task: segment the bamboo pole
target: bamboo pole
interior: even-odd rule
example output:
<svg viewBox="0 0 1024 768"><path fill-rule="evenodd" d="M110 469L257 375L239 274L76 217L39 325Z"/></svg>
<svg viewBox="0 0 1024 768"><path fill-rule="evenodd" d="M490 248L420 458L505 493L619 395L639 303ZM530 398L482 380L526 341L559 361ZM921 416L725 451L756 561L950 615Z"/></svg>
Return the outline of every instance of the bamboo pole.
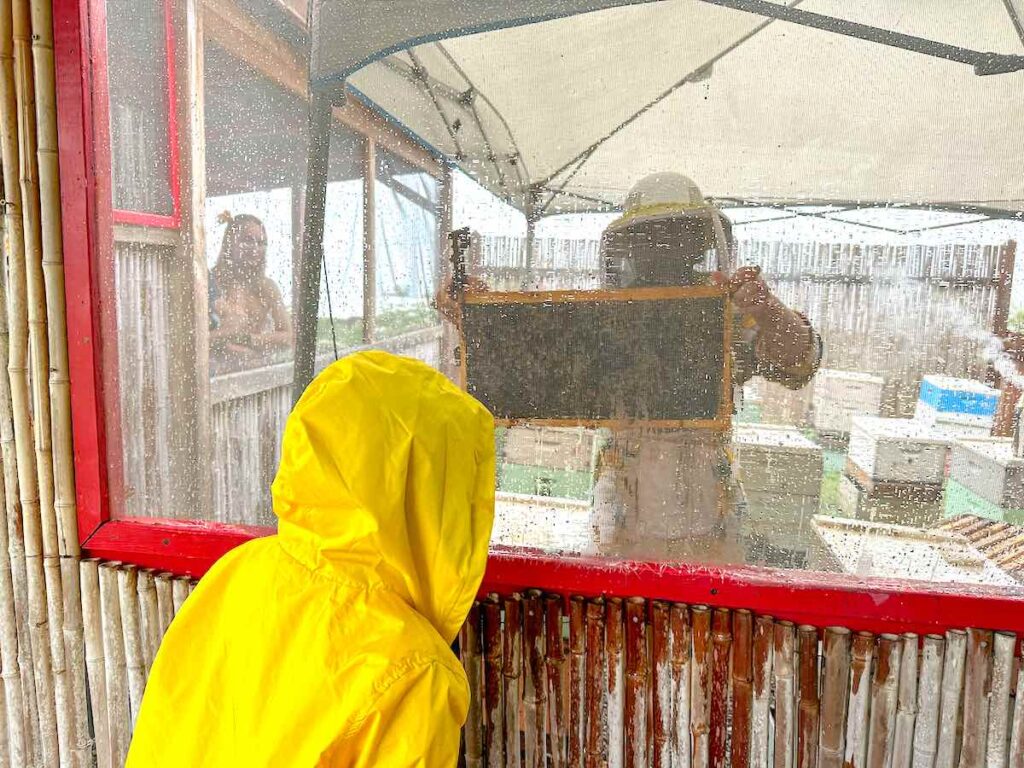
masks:
<svg viewBox="0 0 1024 768"><path fill-rule="evenodd" d="M959 764L960 768L981 768L985 761L988 726L989 698L991 691L992 657L993 635L991 631L972 628L968 630L965 675L963 693L963 737Z"/></svg>
<svg viewBox="0 0 1024 768"><path fill-rule="evenodd" d="M1018 660L1017 680L1012 729L1009 753L1009 768L1024 768L1024 667L1024 643L1021 643L1021 656Z"/></svg>
<svg viewBox="0 0 1024 768"><path fill-rule="evenodd" d="M673 604L669 610L669 618L671 638L671 671L673 735L672 742L672 768L691 768L691 659L692 645L690 615L687 605Z"/></svg>
<svg viewBox="0 0 1024 768"><path fill-rule="evenodd" d="M160 573L155 576L155 584L157 599L158 616L161 642L174 618L173 589L173 580L170 573Z"/></svg>
<svg viewBox="0 0 1024 768"><path fill-rule="evenodd" d="M938 635L927 635L924 639L921 654L921 665L918 688L918 709L919 715L915 726L914 739L914 752L912 768L934 768L936 758L941 700L941 685L945 644L944 638Z"/></svg>
<svg viewBox="0 0 1024 768"><path fill-rule="evenodd" d="M670 608L667 603L659 601L651 601L652 680L652 747L651 762L652 768L672 768L673 699L672 676L672 639L670 627Z"/></svg>
<svg viewBox="0 0 1024 768"><path fill-rule="evenodd" d="M146 676L150 672L161 641L161 633L158 601L154 574L150 569L138 570L138 597L140 608L140 613Z"/></svg>
<svg viewBox="0 0 1024 768"><path fill-rule="evenodd" d="M607 740L606 713L604 708L606 683L604 644L604 601L599 597L586 604L585 627L586 636L585 701L585 736L584 759L586 768L599 768L607 763Z"/></svg>
<svg viewBox="0 0 1024 768"><path fill-rule="evenodd" d="M524 616L524 630L525 668L523 693L525 714L525 764L527 768L546 768L546 742L547 684L545 665L545 625L544 606L541 592L537 590L528 591L523 602Z"/></svg>
<svg viewBox="0 0 1024 768"><path fill-rule="evenodd" d="M130 740L130 702L126 664L123 626L121 620L117 570L120 563L102 563L99 568L99 580L106 696L111 759L113 766L118 767L124 765Z"/></svg>
<svg viewBox="0 0 1024 768"><path fill-rule="evenodd" d="M505 755L505 765L509 768L520 768L522 764L522 724L521 720L523 652L522 645L522 601L520 595L514 594L504 599L504 641L502 667L504 685Z"/></svg>
<svg viewBox="0 0 1024 768"><path fill-rule="evenodd" d="M26 712L18 654L18 624L15 609L15 594L13 576L14 564L10 558L6 503L3 507L3 519L0 523L0 676L3 682L3 703L4 707L3 730L7 734L9 765L17 766L29 764L30 744L26 722ZM5 498L4 477L0 475L0 499Z"/></svg>
<svg viewBox="0 0 1024 768"><path fill-rule="evenodd" d="M1006 768L1008 743L1009 738L1011 677L1013 672L1014 656L1016 641L1015 635L1008 633L996 633L994 637L992 679L986 755L987 768Z"/></svg>
<svg viewBox="0 0 1024 768"><path fill-rule="evenodd" d="M568 701L566 694L566 675L565 652L563 633L563 599L557 595L548 595L545 599L545 613L546 647L548 695L547 700L547 726L548 730L551 768L566 768L568 759L568 746L566 720Z"/></svg>
<svg viewBox="0 0 1024 768"><path fill-rule="evenodd" d="M108 703L102 625L102 611L98 561L90 559L81 561L82 606L84 629L85 654L88 676L92 720L97 762L97 768L114 768L111 747L111 735L109 724Z"/></svg>
<svg viewBox="0 0 1024 768"><path fill-rule="evenodd" d="M119 604L122 624L129 697L129 710L130 722L133 727L139 711L146 680L145 658L142 643L137 571L134 566L124 565L117 572Z"/></svg>
<svg viewBox="0 0 1024 768"><path fill-rule="evenodd" d="M913 738L917 715L919 638L915 633L905 633L902 638L901 663L898 688L897 710L893 743L893 755L892 762L893 768L911 768L913 756Z"/></svg>
<svg viewBox="0 0 1024 768"><path fill-rule="evenodd" d="M626 602L626 649L625 726L625 768L648 768L649 762L647 713L649 705L649 668L646 613L647 605L645 598L633 597Z"/></svg>
<svg viewBox="0 0 1024 768"><path fill-rule="evenodd" d="M800 670L799 678L798 739L796 760L798 768L817 768L820 715L818 668L818 636L816 627L805 625L798 629Z"/></svg>
<svg viewBox="0 0 1024 768"><path fill-rule="evenodd" d="M570 655L569 686L569 730L568 751L570 768L584 768L585 750L587 727L586 709L587 683L586 647L585 616L587 609L584 599L574 595L569 602L569 635Z"/></svg>
<svg viewBox="0 0 1024 768"><path fill-rule="evenodd" d="M180 612L188 597L188 581L185 579L177 578L172 580L172 600L175 617Z"/></svg>
<svg viewBox="0 0 1024 768"><path fill-rule="evenodd" d="M774 625L774 619L769 616L758 616L755 621L753 645L753 695L751 725L751 768L768 768L770 760L769 753L769 712L772 684Z"/></svg>
<svg viewBox="0 0 1024 768"><path fill-rule="evenodd" d="M459 647L470 690L469 709L464 729L466 768L483 768L483 718L482 714L483 686L482 661L480 643L480 623L481 619L479 604L474 603L460 632Z"/></svg>
<svg viewBox="0 0 1024 768"><path fill-rule="evenodd" d="M791 622L784 621L774 623L774 646L773 650L775 683L775 703L774 768L794 768L794 735L795 731L794 714L795 684L794 680L795 628Z"/></svg>
<svg viewBox="0 0 1024 768"><path fill-rule="evenodd" d="M38 722L39 760L46 765L60 765L56 704L57 677L52 666L49 619L43 552L42 510L31 419L31 400L28 380L29 314L35 319L39 307L29 307L28 264L26 253L39 239L33 230L33 203L23 200L23 183L31 189L34 175L24 157L24 134L29 127L34 133L34 121L29 88L31 83L27 8L22 0L0 3L0 56L4 70L0 83L0 115L3 119L2 142L2 160L7 208L13 213L6 221L14 226L8 231L7 313L9 350L7 367L20 500L26 574L27 623L29 629Z"/></svg>
<svg viewBox="0 0 1024 768"><path fill-rule="evenodd" d="M850 692L847 710L846 742L844 756L844 766L848 768L865 768L867 761L868 743L871 669L874 652L874 637L869 633L861 632L854 637L851 657Z"/></svg>
<svg viewBox="0 0 1024 768"><path fill-rule="evenodd" d="M845 731L847 720L847 708L849 697L851 632L844 627L830 627L825 630L824 641L824 667L823 671L818 759L820 768L842 768L845 745Z"/></svg>
<svg viewBox="0 0 1024 768"><path fill-rule="evenodd" d="M894 635L884 634L878 637L877 656L871 691L871 705L867 762L868 768L891 768L899 684L901 647L899 638Z"/></svg>
<svg viewBox="0 0 1024 768"><path fill-rule="evenodd" d="M41 242L42 249L40 266L46 310L50 423L43 428L49 430L51 445L53 501L62 587L63 642L72 699L71 712L77 764L84 765L91 759L87 748L89 729L86 700L86 675L80 593L79 547L73 461L72 427L61 215L52 6L51 0L31 0L31 26L37 138L37 163L39 178Z"/></svg>
<svg viewBox="0 0 1024 768"><path fill-rule="evenodd" d="M712 678L710 712L710 736L709 747L711 768L725 768L728 763L728 722L730 663L730 656L732 643L731 626L731 615L728 609L717 608L713 610L712 623Z"/></svg>
<svg viewBox="0 0 1024 768"><path fill-rule="evenodd" d="M951 630L946 633L945 652L941 686L940 713L938 731L939 735L934 768L952 768L956 765L959 752L958 733L961 720L961 699L964 683L967 642L967 634L960 630Z"/></svg>
<svg viewBox="0 0 1024 768"><path fill-rule="evenodd" d="M709 741L711 710L711 691L712 687L711 670L712 663L711 612L707 606L694 606L691 613L692 627L692 647L693 651L691 673L690 716L691 748L691 768L709 768Z"/></svg>
<svg viewBox="0 0 1024 768"><path fill-rule="evenodd" d="M733 704L732 723L731 760L732 768L749 768L751 752L751 726L753 699L753 619L751 613L745 610L736 610L733 615L733 644L732 677Z"/></svg>
<svg viewBox="0 0 1024 768"><path fill-rule="evenodd" d="M501 605L496 595L489 595L483 606L484 670L484 736L488 766L504 766L504 724L502 663L503 653L503 645Z"/></svg>
<svg viewBox="0 0 1024 768"><path fill-rule="evenodd" d="M607 600L605 618L605 643L607 676L606 699L603 707L607 728L607 768L624 768L624 713L625 703L624 680L625 673L623 619L623 608L621 599L612 597Z"/></svg>
<svg viewBox="0 0 1024 768"><path fill-rule="evenodd" d="M32 48L42 40L33 35L30 0L13 0L14 51L19 117L19 142L24 250L18 257L24 259L30 370L19 374L26 392L32 391L26 406L30 408L35 457L35 491L38 504L40 544L46 601L47 633L54 700L59 765L69 768L76 763L79 738L76 729L76 706L66 666L64 622L65 604L60 561L61 549L54 495L53 459L49 389L50 363L43 267L41 207L37 152L36 92ZM43 34L49 39L53 31L47 29Z"/></svg>

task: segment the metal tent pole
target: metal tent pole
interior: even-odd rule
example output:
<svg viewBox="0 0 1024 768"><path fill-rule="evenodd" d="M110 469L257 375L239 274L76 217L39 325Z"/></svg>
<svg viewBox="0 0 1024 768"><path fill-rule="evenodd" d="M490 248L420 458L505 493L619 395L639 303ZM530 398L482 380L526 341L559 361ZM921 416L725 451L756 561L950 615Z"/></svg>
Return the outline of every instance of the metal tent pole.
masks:
<svg viewBox="0 0 1024 768"><path fill-rule="evenodd" d="M318 309L323 251L323 242L332 101L330 93L311 90L308 125L309 138L303 219L302 242L294 304L296 319L294 324L296 336L293 387L293 400L297 401L314 376L318 323Z"/></svg>

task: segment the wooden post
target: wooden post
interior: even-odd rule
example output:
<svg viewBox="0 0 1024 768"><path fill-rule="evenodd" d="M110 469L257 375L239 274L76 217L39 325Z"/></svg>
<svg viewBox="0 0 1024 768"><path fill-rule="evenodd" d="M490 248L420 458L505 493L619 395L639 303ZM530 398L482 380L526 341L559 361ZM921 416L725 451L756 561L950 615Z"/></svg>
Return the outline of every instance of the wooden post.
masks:
<svg viewBox="0 0 1024 768"><path fill-rule="evenodd" d="M850 659L851 631L841 627L831 627L825 630L824 645L824 671L823 676L819 741L819 768L842 768L845 744L845 731L847 720L848 693L850 678Z"/></svg>
<svg viewBox="0 0 1024 768"><path fill-rule="evenodd" d="M945 653L941 687L941 697L938 733L939 737L934 768L953 768L956 764L960 748L959 733L962 694L964 685L965 665L967 645L967 634L959 630L951 630L946 633Z"/></svg>
<svg viewBox="0 0 1024 768"><path fill-rule="evenodd" d="M502 661L504 682L505 752L505 765L509 768L520 768L522 764L522 724L521 720L523 652L522 647L522 619L521 615L522 601L518 593L504 599L505 633L505 642Z"/></svg>
<svg viewBox="0 0 1024 768"><path fill-rule="evenodd" d="M568 751L570 768L583 768L585 752L586 736L589 732L587 728L587 682L585 615L588 611L583 597L573 596L569 604L569 633L570 655L569 686L569 728Z"/></svg>
<svg viewBox="0 0 1024 768"><path fill-rule="evenodd" d="M483 768L483 677L480 627L481 617L479 604L474 603L460 632L459 646L470 690L469 710L464 728L466 768Z"/></svg>
<svg viewBox="0 0 1024 768"><path fill-rule="evenodd" d="M606 607L605 630L607 661L607 699L603 709L607 724L607 750L608 768L622 768L624 761L624 724L625 702L624 679L625 674L623 617L622 600L614 597L607 600Z"/></svg>
<svg viewBox="0 0 1024 768"><path fill-rule="evenodd" d="M755 623L753 646L753 693L751 735L751 768L767 768L772 761L769 751L769 708L771 695L773 664L774 620L769 616L757 616Z"/></svg>
<svg viewBox="0 0 1024 768"><path fill-rule="evenodd" d="M991 692L992 675L993 635L991 631L972 628L968 630L965 676L963 694L963 739L959 764L960 768L980 768L985 764L988 727L989 699Z"/></svg>
<svg viewBox="0 0 1024 768"><path fill-rule="evenodd" d="M652 747L651 762L652 768L672 768L673 701L672 672L672 639L670 629L670 609L668 603L652 600L651 607L652 672Z"/></svg>
<svg viewBox="0 0 1024 768"><path fill-rule="evenodd" d="M691 768L709 768L709 742L712 686L711 673L711 610L706 606L694 606L692 610L692 644L693 650L691 674L690 713L691 749Z"/></svg>
<svg viewBox="0 0 1024 768"><path fill-rule="evenodd" d="M133 728L140 709L146 678L145 660L142 645L138 591L137 571L134 566L124 565L117 572L118 593L122 627L126 670L127 674L130 712L130 722Z"/></svg>
<svg viewBox="0 0 1024 768"><path fill-rule="evenodd" d="M1004 338L1008 333L1009 312L1015 262L1016 242L1011 239L1001 247L999 253L995 306L993 321L993 334Z"/></svg>
<svg viewBox="0 0 1024 768"><path fill-rule="evenodd" d="M566 768L568 759L566 717L567 708L565 651L563 637L563 599L557 595L548 595L545 599L545 612L547 675L548 690L547 703L547 719L550 748L551 768Z"/></svg>
<svg viewBox="0 0 1024 768"><path fill-rule="evenodd" d="M117 570L119 563L104 563L99 568L100 606L103 625L102 632L107 708L107 720L109 732L111 761L113 766L124 766L130 740L131 724L129 690L126 665L123 627L120 612Z"/></svg>
<svg viewBox="0 0 1024 768"><path fill-rule="evenodd" d="M103 618L99 572L99 561L90 559L81 561L82 603L86 662L89 684L91 712L96 753L97 768L115 768L113 761L106 683L105 655L102 630Z"/></svg>
<svg viewBox="0 0 1024 768"><path fill-rule="evenodd" d="M994 637L993 664L986 757L987 768L1007 768L1007 747L1010 734L1010 697L1016 639L1015 635L1008 633L996 633Z"/></svg>
<svg viewBox="0 0 1024 768"><path fill-rule="evenodd" d="M301 259L298 272L299 278L294 297L295 332L296 336L293 387L293 399L297 401L314 376L318 328L318 314L321 273L331 119L331 94L314 90L310 95L308 118L308 140L307 169Z"/></svg>
<svg viewBox="0 0 1024 768"><path fill-rule="evenodd" d="M745 610L736 610L733 615L733 644L732 677L733 701L731 759L732 768L749 768L751 753L751 727L753 700L753 621L751 613Z"/></svg>
<svg viewBox="0 0 1024 768"><path fill-rule="evenodd" d="M844 766L851 768L865 768L867 761L869 726L869 720L871 669L874 650L874 637L868 633L861 632L854 637L851 661L850 695L847 711L846 743L844 758Z"/></svg>
<svg viewBox="0 0 1024 768"><path fill-rule="evenodd" d="M901 667L899 676L897 710L893 746L892 768L911 768L913 756L913 737L917 713L919 637L915 634L907 633L902 636Z"/></svg>
<svg viewBox="0 0 1024 768"><path fill-rule="evenodd" d="M672 768L691 768L691 670L691 650L692 642L689 610L685 604L674 604L670 607L671 659L672 720L674 724L672 742Z"/></svg>
<svg viewBox="0 0 1024 768"><path fill-rule="evenodd" d="M818 687L818 635L815 627L806 625L799 628L799 692L797 768L817 768L818 756L820 705Z"/></svg>
<svg viewBox="0 0 1024 768"><path fill-rule="evenodd" d="M713 613L712 650L712 686L710 708L710 768L725 768L728 763L728 736L729 674L730 657L732 641L731 628L731 618L729 609L716 608Z"/></svg>
<svg viewBox="0 0 1024 768"><path fill-rule="evenodd" d="M484 658L484 734L487 762L488 766L504 766L504 724L502 664L503 654L503 645L501 605L496 595L489 595L482 607L483 618Z"/></svg>
<svg viewBox="0 0 1024 768"><path fill-rule="evenodd" d="M1024 642L1020 647L1021 655L1018 659L1017 682L1009 752L1009 768L1024 768L1024 669L1021 668L1024 657Z"/></svg>
<svg viewBox="0 0 1024 768"><path fill-rule="evenodd" d="M935 764L938 738L939 718L941 703L941 685L945 644L944 638L938 635L928 635L924 638L921 656L921 665L918 688L918 708L919 716L915 725L912 768L932 768Z"/></svg>
<svg viewBox="0 0 1024 768"><path fill-rule="evenodd" d="M899 681L901 648L899 638L894 635L885 634L878 637L877 657L871 690L871 706L867 762L868 768L890 768L891 764Z"/></svg>
<svg viewBox="0 0 1024 768"><path fill-rule="evenodd" d="M524 625L525 674L523 692L525 716L525 764L527 768L546 768L546 730L545 725L547 710L547 683L545 667L545 625L544 606L541 591L531 589L523 602Z"/></svg>
<svg viewBox="0 0 1024 768"><path fill-rule="evenodd" d="M774 768L794 768L794 746L795 720L793 711L795 695L795 673L794 666L795 644L795 628L791 622L776 622L774 626L775 717L775 738Z"/></svg>
<svg viewBox="0 0 1024 768"><path fill-rule="evenodd" d="M648 690L649 670L646 615L647 605L645 599L636 597L628 600L626 606L626 678L625 701L625 768L648 768L649 762L647 713L649 703Z"/></svg>
<svg viewBox="0 0 1024 768"><path fill-rule="evenodd" d="M585 709L585 743L584 756L586 768L599 768L606 764L607 753L605 697L606 685L604 642L604 622L605 618L604 601L599 597L586 604Z"/></svg>

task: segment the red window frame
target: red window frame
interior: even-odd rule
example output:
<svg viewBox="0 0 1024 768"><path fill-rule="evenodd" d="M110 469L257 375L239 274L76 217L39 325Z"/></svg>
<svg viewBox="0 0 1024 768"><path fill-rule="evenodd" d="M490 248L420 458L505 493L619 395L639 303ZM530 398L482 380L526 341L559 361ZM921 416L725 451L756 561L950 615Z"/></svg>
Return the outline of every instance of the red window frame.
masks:
<svg viewBox="0 0 1024 768"><path fill-rule="evenodd" d="M253 538L271 533L269 529L195 521L110 518L117 468L108 466L108 444L119 444L118 436L108 434L104 413L105 383L118 381L103 371L116 373L116 325L111 325L113 297L102 292L100 276L111 265L111 226L116 217L111 209L109 152L104 152L105 115L97 122L91 90L96 49L89 41L89 19L103 0L54 0L60 164L79 534L84 555L200 577L225 552ZM856 578L848 575L786 571L744 566L722 567L625 562L498 549L491 556L481 591L508 592L532 587L570 594L632 596L751 609L793 621L821 626L842 625L855 630L926 633L967 626L993 626L1024 634L1024 594L1016 590Z"/></svg>
<svg viewBox="0 0 1024 768"><path fill-rule="evenodd" d="M169 171L168 176L172 208L170 215L114 208L111 213L114 223L176 229L181 225L180 192L180 151L178 138L175 51L175 39L172 15L171 0L163 0L165 57L167 84L167 124ZM96 145L106 156L108 170L112 168L110 152L110 108L106 4L104 0L89 0L89 26L87 31L91 41L91 81L96 123L94 127Z"/></svg>

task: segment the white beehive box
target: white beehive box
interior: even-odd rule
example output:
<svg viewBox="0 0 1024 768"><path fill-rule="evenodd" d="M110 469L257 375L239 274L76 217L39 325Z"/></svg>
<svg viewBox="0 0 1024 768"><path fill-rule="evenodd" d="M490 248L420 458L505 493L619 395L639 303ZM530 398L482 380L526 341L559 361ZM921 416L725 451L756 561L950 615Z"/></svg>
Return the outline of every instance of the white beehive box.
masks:
<svg viewBox="0 0 1024 768"><path fill-rule="evenodd" d="M890 419L866 416L858 416L853 419L848 452L848 460L867 477L877 483L912 483L941 484L944 478L949 439L937 436L925 425L913 419Z"/></svg>
<svg viewBox="0 0 1024 768"><path fill-rule="evenodd" d="M841 512L848 517L875 522L894 523L925 527L941 519L943 507L940 499L920 499L912 493L871 493L861 487L852 479L845 474L840 477L838 489L838 505Z"/></svg>
<svg viewBox="0 0 1024 768"><path fill-rule="evenodd" d="M999 397L999 391L976 380L934 375L929 375L924 377L921 383L914 417L928 424L951 423L986 428L991 428L992 423Z"/></svg>
<svg viewBox="0 0 1024 768"><path fill-rule="evenodd" d="M518 426L507 429L505 435L502 459L507 463L564 470L587 471L591 469L596 432L582 428L565 428Z"/></svg>
<svg viewBox="0 0 1024 768"><path fill-rule="evenodd" d="M774 492L796 495L808 495L817 497L820 493L822 474L822 449L796 429L784 426L743 424L735 427L733 433L733 443L738 475L745 493Z"/></svg>
<svg viewBox="0 0 1024 768"><path fill-rule="evenodd" d="M843 371L831 369L822 369L815 375L813 394L813 423L815 428L822 432L847 433L851 430L851 418L861 415L877 416L880 412L882 392L884 381L881 377L859 372Z"/></svg>
<svg viewBox="0 0 1024 768"><path fill-rule="evenodd" d="M1013 456L1012 438L991 438L987 439L958 441L952 445L950 477L981 498L1003 509L1024 509L1024 459Z"/></svg>

